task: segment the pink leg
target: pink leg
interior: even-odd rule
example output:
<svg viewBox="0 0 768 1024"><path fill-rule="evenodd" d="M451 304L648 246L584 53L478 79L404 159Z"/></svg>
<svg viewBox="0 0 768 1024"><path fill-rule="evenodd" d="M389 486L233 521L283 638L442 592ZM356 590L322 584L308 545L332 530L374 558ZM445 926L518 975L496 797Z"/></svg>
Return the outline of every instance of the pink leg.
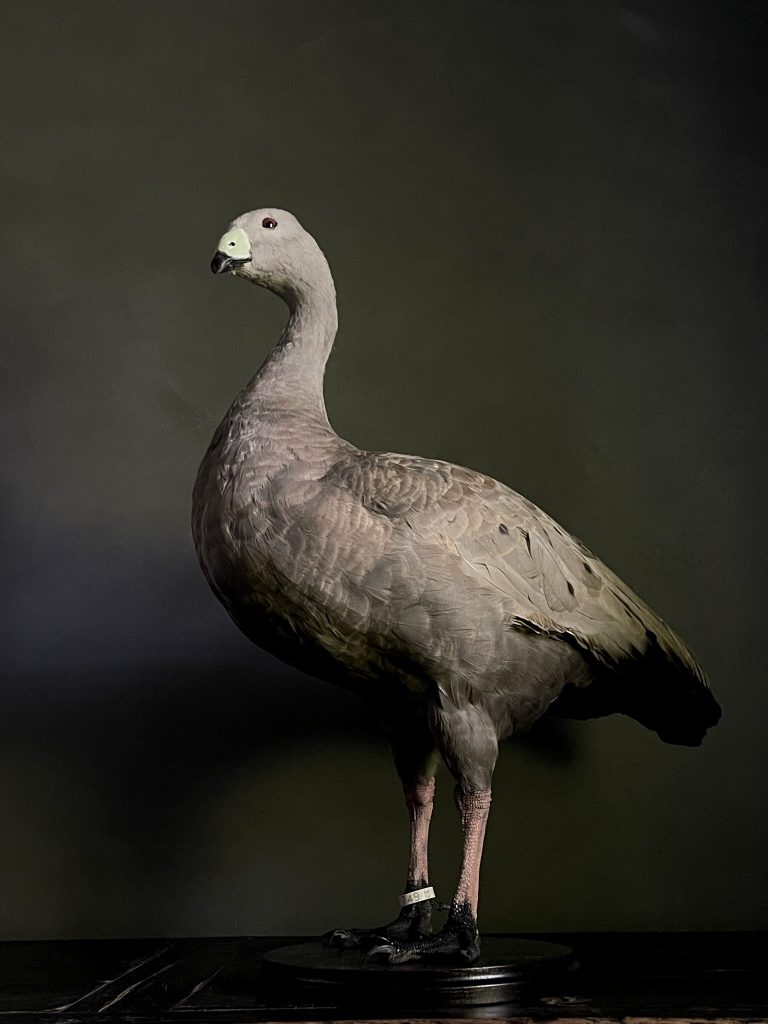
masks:
<svg viewBox="0 0 768 1024"><path fill-rule="evenodd" d="M491 802L491 790L477 792L465 793L456 787L456 803L460 814L464 841L462 867L456 892L452 904L452 910L458 912L464 908L468 908L476 922L477 917L479 886L479 874L485 833Z"/></svg>
<svg viewBox="0 0 768 1024"><path fill-rule="evenodd" d="M410 853L407 884L409 890L428 885L428 837L433 808L435 781L433 777L428 782L409 785L403 787L411 824L410 837Z"/></svg>
<svg viewBox="0 0 768 1024"><path fill-rule="evenodd" d="M433 807L435 781L433 776L425 782L403 783L403 789L410 820L410 857L405 892L411 892L428 887L428 836ZM368 946L387 938L394 940L408 941L430 934L433 898L404 906L394 921L380 927L371 929L336 929L327 933L322 940L325 945L347 948L355 946Z"/></svg>
<svg viewBox="0 0 768 1024"><path fill-rule="evenodd" d="M436 934L411 935L404 939L390 932L389 942L374 947L368 955L374 959L383 959L394 964L420 959L441 959L449 962L472 963L480 954L477 919L479 876L484 836L491 802L491 790L465 792L456 787L456 801L460 814L464 840L462 865L458 884L445 927ZM426 882L426 828L428 818L423 809L412 817L413 826L412 863L415 871L423 869Z"/></svg>

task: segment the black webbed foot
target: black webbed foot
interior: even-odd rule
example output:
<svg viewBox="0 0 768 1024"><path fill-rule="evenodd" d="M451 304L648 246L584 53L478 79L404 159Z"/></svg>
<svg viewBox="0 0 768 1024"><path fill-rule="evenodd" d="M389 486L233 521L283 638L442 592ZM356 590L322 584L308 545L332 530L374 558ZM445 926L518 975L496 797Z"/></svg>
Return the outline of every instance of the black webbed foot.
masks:
<svg viewBox="0 0 768 1024"><path fill-rule="evenodd" d="M430 935L432 930L431 915L437 901L432 899L402 908L397 918L393 921L378 928L366 929L359 928L351 929L335 929L324 934L321 939L323 945L338 948L350 948L359 947L364 949L387 944L391 942L406 943L418 940Z"/></svg>
<svg viewBox="0 0 768 1024"><path fill-rule="evenodd" d="M366 959L385 961L394 965L418 960L459 964L470 964L480 957L480 943L476 920L468 903L457 907L452 907L445 927L437 933L403 940L396 937L387 937L387 941L370 947Z"/></svg>

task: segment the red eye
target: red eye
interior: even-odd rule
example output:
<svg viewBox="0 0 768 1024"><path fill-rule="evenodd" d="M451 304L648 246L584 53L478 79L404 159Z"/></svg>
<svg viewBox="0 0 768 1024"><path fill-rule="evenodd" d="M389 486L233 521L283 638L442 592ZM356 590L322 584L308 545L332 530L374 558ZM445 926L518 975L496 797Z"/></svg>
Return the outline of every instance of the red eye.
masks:
<svg viewBox="0 0 768 1024"><path fill-rule="evenodd" d="M265 217L262 222L262 227L268 229L275 229L277 226L277 221L270 217Z"/></svg>

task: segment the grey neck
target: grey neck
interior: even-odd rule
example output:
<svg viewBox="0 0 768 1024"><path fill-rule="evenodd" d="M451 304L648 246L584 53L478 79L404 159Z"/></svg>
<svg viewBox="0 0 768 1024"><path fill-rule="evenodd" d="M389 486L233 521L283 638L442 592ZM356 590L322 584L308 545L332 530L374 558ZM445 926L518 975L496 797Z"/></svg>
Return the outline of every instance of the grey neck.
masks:
<svg viewBox="0 0 768 1024"><path fill-rule="evenodd" d="M290 315L279 341L247 389L262 407L286 411L327 422L323 391L323 382L325 367L333 345L338 325L335 290L330 270L323 258L321 262L312 266L311 280L296 280L285 286L272 288L288 305Z"/></svg>

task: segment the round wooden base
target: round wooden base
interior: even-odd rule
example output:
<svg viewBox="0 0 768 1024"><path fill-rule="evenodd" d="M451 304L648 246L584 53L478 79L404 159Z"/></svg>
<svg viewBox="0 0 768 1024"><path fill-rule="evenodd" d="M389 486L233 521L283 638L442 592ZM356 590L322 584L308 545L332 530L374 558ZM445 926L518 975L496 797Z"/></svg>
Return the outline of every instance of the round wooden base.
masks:
<svg viewBox="0 0 768 1024"><path fill-rule="evenodd" d="M437 963L408 963L395 966L374 961L367 962L363 951L327 948L317 941L278 948L264 955L263 978L282 988L289 987L324 994L340 1002L378 1006L395 1003L400 1010L412 1008L437 1010L463 1006L480 1006L516 1002L523 988L551 978L573 966L573 953L569 947L541 941L503 937L485 936L482 940L482 958L468 966L450 966Z"/></svg>

